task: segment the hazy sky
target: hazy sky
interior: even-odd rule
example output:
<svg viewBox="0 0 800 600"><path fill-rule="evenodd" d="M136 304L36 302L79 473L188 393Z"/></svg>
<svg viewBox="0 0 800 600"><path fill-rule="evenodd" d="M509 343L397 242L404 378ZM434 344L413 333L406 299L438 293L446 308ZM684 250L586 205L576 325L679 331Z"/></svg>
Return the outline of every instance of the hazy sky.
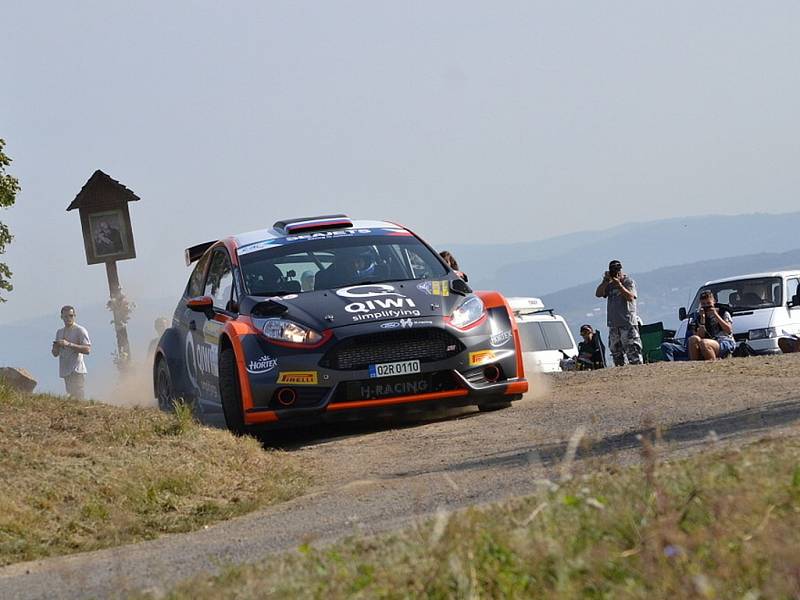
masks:
<svg viewBox="0 0 800 600"><path fill-rule="evenodd" d="M139 259L119 264L123 286L135 295L176 297L185 282L182 249L207 239L269 225L279 217L336 212L401 221L435 243L520 241L632 221L691 214L796 211L800 168L800 68L800 2L707 2L375 2L41 2L2 2L3 50L1 57L0 132L23 188L16 208L0 213L17 237L5 258L15 270L15 290L0 308L0 323L56 310L64 302L102 301L107 293L103 266L85 266L78 215L63 211L92 172L99 168L130 187L143 199L131 206Z"/></svg>

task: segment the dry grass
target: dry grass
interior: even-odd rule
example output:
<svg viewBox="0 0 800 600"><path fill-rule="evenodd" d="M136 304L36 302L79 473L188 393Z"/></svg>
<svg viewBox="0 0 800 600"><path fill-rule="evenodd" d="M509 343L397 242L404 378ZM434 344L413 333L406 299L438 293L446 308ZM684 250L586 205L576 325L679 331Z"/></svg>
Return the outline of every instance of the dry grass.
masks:
<svg viewBox="0 0 800 600"><path fill-rule="evenodd" d="M0 565L50 556L92 550L152 538L162 533L187 531L299 495L309 482L297 459L277 451L264 451L253 438L235 438L226 432L198 426L184 407L171 416L152 409L128 409L43 395L27 395L12 391L0 384Z"/></svg>
<svg viewBox="0 0 800 600"><path fill-rule="evenodd" d="M349 540L327 548L300 547L298 552L255 565L228 569L220 577L194 579L170 593L171 598L486 598L800 598L800 437L754 443L741 450L713 450L679 462L659 465L652 447L644 448L642 466L620 470L608 467L590 475L575 478L561 486L545 481L539 494L482 510L472 509L450 515L444 512L430 522L395 535Z"/></svg>

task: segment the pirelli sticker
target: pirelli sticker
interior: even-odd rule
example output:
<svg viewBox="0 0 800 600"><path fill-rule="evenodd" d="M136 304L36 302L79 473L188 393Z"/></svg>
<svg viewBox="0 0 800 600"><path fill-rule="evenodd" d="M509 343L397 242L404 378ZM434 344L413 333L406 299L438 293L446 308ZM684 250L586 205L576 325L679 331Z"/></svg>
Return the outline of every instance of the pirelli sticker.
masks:
<svg viewBox="0 0 800 600"><path fill-rule="evenodd" d="M480 350L482 351L470 352L469 355L469 366L476 366L495 361L498 358L493 350Z"/></svg>
<svg viewBox="0 0 800 600"><path fill-rule="evenodd" d="M318 385L318 373L315 371L292 371L290 372L280 372L277 379L277 384L304 385Z"/></svg>

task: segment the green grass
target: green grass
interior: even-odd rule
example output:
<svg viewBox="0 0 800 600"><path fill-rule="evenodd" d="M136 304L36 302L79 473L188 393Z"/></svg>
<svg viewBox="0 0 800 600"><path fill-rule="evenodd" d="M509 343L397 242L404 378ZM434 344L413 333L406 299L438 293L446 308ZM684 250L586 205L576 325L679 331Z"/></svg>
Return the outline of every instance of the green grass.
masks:
<svg viewBox="0 0 800 600"><path fill-rule="evenodd" d="M741 450L709 451L675 463L659 464L652 448L645 448L641 467L621 469L607 467L560 485L545 483L538 494L482 509L440 515L429 522L392 535L350 539L329 547L300 546L297 551L254 565L227 569L219 576L192 579L171 592L169 598L519 598L797 598L800 594L800 438L757 442Z"/></svg>
<svg viewBox="0 0 800 600"><path fill-rule="evenodd" d="M171 416L153 409L123 408L44 395L26 395L0 385L0 566L16 562L97 549L153 538L163 533L188 531L300 495L310 480L298 459L279 451L264 451L255 439L232 437L228 432L198 426L187 407L179 406Z"/></svg>

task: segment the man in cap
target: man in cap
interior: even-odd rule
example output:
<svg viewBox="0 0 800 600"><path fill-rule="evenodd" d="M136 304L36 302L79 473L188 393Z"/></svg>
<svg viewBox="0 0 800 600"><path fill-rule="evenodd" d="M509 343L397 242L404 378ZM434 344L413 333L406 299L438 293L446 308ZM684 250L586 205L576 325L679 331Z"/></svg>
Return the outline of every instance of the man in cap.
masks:
<svg viewBox="0 0 800 600"><path fill-rule="evenodd" d="M609 335L608 340L615 366L624 366L626 357L629 364L642 364L642 346L638 328L638 318L636 302L637 292L634 280L622 271L622 263L617 260L611 260L609 266L596 290L596 297L601 298L607 298L607 324L609 328Z"/></svg>

